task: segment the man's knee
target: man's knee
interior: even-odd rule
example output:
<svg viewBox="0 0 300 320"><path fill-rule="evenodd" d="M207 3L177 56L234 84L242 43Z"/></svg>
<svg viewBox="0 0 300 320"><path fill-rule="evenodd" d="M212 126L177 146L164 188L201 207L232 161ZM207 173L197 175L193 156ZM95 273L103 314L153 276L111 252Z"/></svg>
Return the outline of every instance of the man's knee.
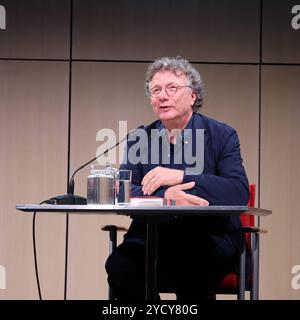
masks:
<svg viewBox="0 0 300 320"><path fill-rule="evenodd" d="M126 262L121 258L119 253L116 251L109 255L109 256L107 260L106 259L105 267L108 277L108 281L112 286L112 283L119 283L125 275L123 274L124 272L124 268L126 271Z"/></svg>
<svg viewBox="0 0 300 320"><path fill-rule="evenodd" d="M144 268L139 265L136 260L131 257L126 255L122 250L116 249L108 258L105 264L106 271L108 275L107 279L110 286L116 294L117 299L143 299L145 290L144 287L145 281L144 272Z"/></svg>
<svg viewBox="0 0 300 320"><path fill-rule="evenodd" d="M106 271L108 275L111 274L112 270L114 269L116 264L114 260L115 260L114 255L114 253L110 254L106 261L105 266Z"/></svg>
<svg viewBox="0 0 300 320"><path fill-rule="evenodd" d="M129 284L135 282L139 278L143 276L144 265L143 261L139 261L136 256L133 260L133 257L122 250L117 248L108 258L105 264L105 268L108 275L108 281L118 284Z"/></svg>

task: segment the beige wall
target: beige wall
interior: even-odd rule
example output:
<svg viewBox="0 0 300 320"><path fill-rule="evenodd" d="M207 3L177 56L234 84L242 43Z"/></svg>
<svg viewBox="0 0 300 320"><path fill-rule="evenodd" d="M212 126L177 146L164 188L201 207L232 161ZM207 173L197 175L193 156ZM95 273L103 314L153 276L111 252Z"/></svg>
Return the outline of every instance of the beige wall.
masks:
<svg viewBox="0 0 300 320"><path fill-rule="evenodd" d="M52 195L64 192L67 170L67 129L68 110L67 106L68 90L68 64L63 62L45 62L0 61L0 95L1 99L0 118L0 143L1 147L0 168L0 189L1 195L0 218L0 264L6 268L6 290L0 290L0 298L9 299L27 299L36 298L37 294L34 273L32 242L32 215L22 214L14 209L16 203L38 203ZM50 298L63 298L65 217L55 215L38 215L36 223L37 231L37 246L41 280L44 296Z"/></svg>
<svg viewBox="0 0 300 320"><path fill-rule="evenodd" d="M70 173L94 155L100 143L95 140L97 131L104 128L118 129L118 120L128 120L128 130L155 120L144 92L144 74L148 61L163 55L182 55L193 61L203 77L205 86L205 101L202 113L228 123L238 130L244 162L250 182L262 185L258 195L262 207L273 209L273 216L261 219L261 225L270 231L261 238L261 267L260 282L262 299L300 299L300 291L291 288L291 267L300 263L299 206L297 200L299 196L299 135L300 67L299 42L300 32L290 28L290 11L293 1L263 1L263 29L262 62L272 65L262 65L260 98L259 65L259 0L253 1L228 0L220 2L188 0L183 2L176 0L166 2L116 1L88 1L78 0L73 2L73 55L71 83L69 78L70 36L70 2L66 0L44 2L33 0L22 2L1 0L7 11L7 30L0 30L0 192L1 196L0 217L0 264L6 268L6 290L0 289L0 299L38 299L34 270L32 243L32 214L20 213L14 209L16 203L37 203L52 196L65 193L68 173L68 149L70 157ZM104 265L108 252L108 235L99 229L105 224L129 225L130 218L113 216L83 216L69 215L67 299L107 299L107 287ZM57 214L38 214L36 223L38 260L42 293L46 299L64 299L66 216ZM88 167L75 176L75 194L86 196L86 179L88 172ZM296 65L278 65L289 62Z"/></svg>
<svg viewBox="0 0 300 320"><path fill-rule="evenodd" d="M299 206L300 172L299 168L300 158L299 142L300 132L299 122L300 116L299 102L300 98L300 67L280 66L268 66L263 68L262 83L263 87L262 104L262 155L261 170L262 174L261 197L261 206L273 208L273 215L261 221L263 227L269 230L268 234L262 236L262 258L261 269L262 275L261 279L262 297L274 299L300 299L299 290L291 290L291 267L300 264L300 243L299 235L300 225Z"/></svg>

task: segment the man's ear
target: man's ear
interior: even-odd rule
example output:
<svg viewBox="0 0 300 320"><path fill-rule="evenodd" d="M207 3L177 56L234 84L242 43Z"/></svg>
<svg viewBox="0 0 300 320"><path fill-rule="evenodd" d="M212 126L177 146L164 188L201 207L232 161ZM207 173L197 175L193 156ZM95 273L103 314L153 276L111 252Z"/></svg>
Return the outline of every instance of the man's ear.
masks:
<svg viewBox="0 0 300 320"><path fill-rule="evenodd" d="M193 91L191 95L192 99L192 103L193 101L192 105L194 105L196 99L196 95Z"/></svg>

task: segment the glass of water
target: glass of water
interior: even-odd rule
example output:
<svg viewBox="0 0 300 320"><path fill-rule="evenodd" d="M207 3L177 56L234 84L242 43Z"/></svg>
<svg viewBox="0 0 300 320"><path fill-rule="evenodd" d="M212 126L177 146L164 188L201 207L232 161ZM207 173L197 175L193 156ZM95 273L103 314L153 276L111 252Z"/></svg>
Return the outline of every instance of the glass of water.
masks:
<svg viewBox="0 0 300 320"><path fill-rule="evenodd" d="M116 199L115 203L118 205L126 205L130 204L131 190L131 186L132 172L129 170L117 170L115 174L115 191Z"/></svg>

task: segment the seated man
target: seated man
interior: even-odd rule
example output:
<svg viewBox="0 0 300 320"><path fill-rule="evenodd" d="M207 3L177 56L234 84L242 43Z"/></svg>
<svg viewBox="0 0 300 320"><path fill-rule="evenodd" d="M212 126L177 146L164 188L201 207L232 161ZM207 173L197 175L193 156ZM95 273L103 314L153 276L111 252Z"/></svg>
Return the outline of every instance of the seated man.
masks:
<svg viewBox="0 0 300 320"><path fill-rule="evenodd" d="M180 57L175 58L163 57L155 61L149 66L146 76L146 91L150 98L153 111L158 120L146 127L148 145L140 151L147 161L131 162L129 157L120 168L132 170L133 196L150 195L163 197L174 200L180 205L247 205L249 195L247 178L242 164L239 141L236 131L227 125L197 113L203 102L203 87L200 74L188 61ZM176 293L178 299L210 299L226 274L236 269L244 239L240 229L240 217L194 217L167 218L158 225L157 289ZM109 284L115 292L117 299L145 299L145 246L146 226L142 219L134 218L123 242L109 257L106 263ZM155 152L150 143L154 138L153 129L159 136L159 149ZM192 167L191 159L201 163ZM131 140L127 146L127 151L134 144ZM197 147L202 144L202 151Z"/></svg>

